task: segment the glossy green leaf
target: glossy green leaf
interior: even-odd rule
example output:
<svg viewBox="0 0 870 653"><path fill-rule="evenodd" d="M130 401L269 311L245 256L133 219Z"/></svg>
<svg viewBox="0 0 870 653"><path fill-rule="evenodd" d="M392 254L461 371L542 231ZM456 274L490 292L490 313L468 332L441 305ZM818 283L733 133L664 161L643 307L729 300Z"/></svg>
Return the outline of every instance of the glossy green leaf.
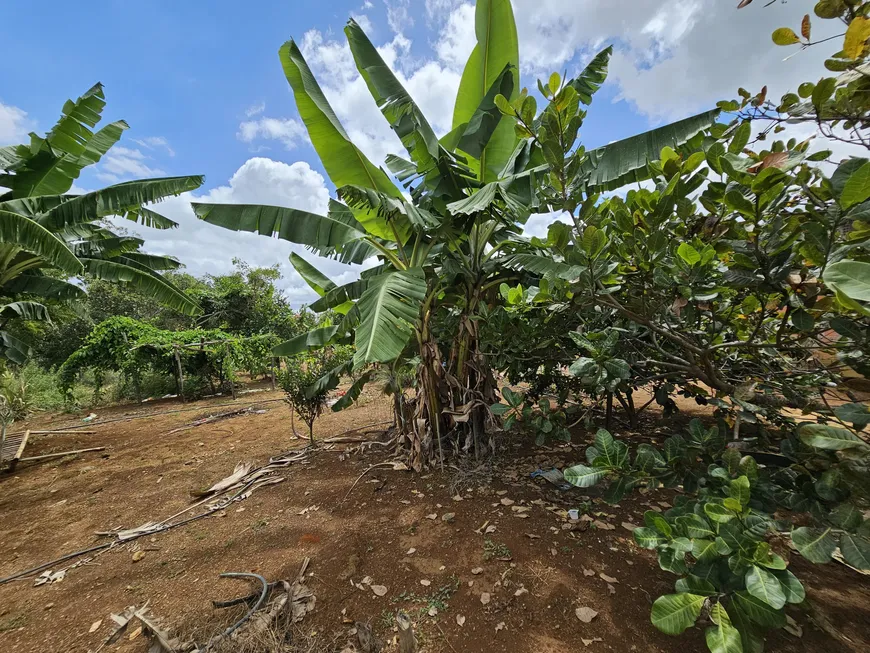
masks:
<svg viewBox="0 0 870 653"><path fill-rule="evenodd" d="M802 556L815 563L826 563L830 561L837 546L837 541L830 528L825 529L802 527L792 531L792 541Z"/></svg>
<svg viewBox="0 0 870 653"><path fill-rule="evenodd" d="M303 258L294 252L290 256L290 261L295 270L302 278L319 296L323 296L329 291L336 287L334 283Z"/></svg>
<svg viewBox="0 0 870 653"><path fill-rule="evenodd" d="M0 243L15 245L44 259L61 270L73 275L78 274L82 271L82 264L66 244L47 229L29 218L4 210L0 210Z"/></svg>
<svg viewBox="0 0 870 653"><path fill-rule="evenodd" d="M775 609L780 609L785 605L786 599L779 581L774 575L765 569L757 566L752 566L746 573L745 580L747 591L756 598L766 603Z"/></svg>
<svg viewBox="0 0 870 653"><path fill-rule="evenodd" d="M688 593L662 595L652 604L651 621L661 631L670 635L677 635L683 632L694 624L700 613L706 597Z"/></svg>
<svg viewBox="0 0 870 653"><path fill-rule="evenodd" d="M821 449L834 451L850 449L861 449L869 447L865 442L846 429L822 424L804 424L799 427L798 432L800 439L809 446Z"/></svg>
<svg viewBox="0 0 870 653"><path fill-rule="evenodd" d="M843 556L847 563L859 570L870 570L870 539L849 533L845 533L840 538L840 549Z"/></svg>
<svg viewBox="0 0 870 653"><path fill-rule="evenodd" d="M581 464L565 469L563 473L566 481L577 487L590 487L595 485L605 477L606 472L601 469L591 468Z"/></svg>

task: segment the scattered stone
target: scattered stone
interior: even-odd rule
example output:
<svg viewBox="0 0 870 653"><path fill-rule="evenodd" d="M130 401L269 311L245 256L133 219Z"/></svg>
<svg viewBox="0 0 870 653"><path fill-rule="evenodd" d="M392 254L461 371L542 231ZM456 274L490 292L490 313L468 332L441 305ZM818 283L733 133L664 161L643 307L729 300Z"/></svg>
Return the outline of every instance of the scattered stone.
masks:
<svg viewBox="0 0 870 653"><path fill-rule="evenodd" d="M525 536L531 539L541 539L541 536L536 534L530 533L525 533Z"/></svg>
<svg viewBox="0 0 870 653"><path fill-rule="evenodd" d="M619 582L616 578L609 576L602 572L600 574L599 572L599 577L603 580L608 583L613 583L615 584Z"/></svg>
<svg viewBox="0 0 870 653"><path fill-rule="evenodd" d="M609 584L608 583L607 587L609 595L615 595L616 591L613 585Z"/></svg>
<svg viewBox="0 0 870 653"><path fill-rule="evenodd" d="M380 597L384 596L387 592L387 587L380 585L371 585L371 589L375 595Z"/></svg>
<svg viewBox="0 0 870 653"><path fill-rule="evenodd" d="M499 496L504 496L509 492L506 490L500 490L495 493Z"/></svg>
<svg viewBox="0 0 870 653"><path fill-rule="evenodd" d="M590 623L598 614L598 612L587 607L579 607L575 610L575 614L580 621L584 623Z"/></svg>
<svg viewBox="0 0 870 653"><path fill-rule="evenodd" d="M512 506L515 502L514 500L507 498L502 498L500 502L504 506Z"/></svg>
<svg viewBox="0 0 870 653"><path fill-rule="evenodd" d="M135 563L141 560L146 556L145 551L140 550L133 553L132 557L132 561Z"/></svg>
<svg viewBox="0 0 870 653"><path fill-rule="evenodd" d="M437 616L438 614L438 609L434 606L433 606L429 608L428 612L428 616L433 617Z"/></svg>
<svg viewBox="0 0 870 653"><path fill-rule="evenodd" d="M583 643L585 647L587 647L596 642L600 642L604 641L600 638L596 637L591 639L580 638Z"/></svg>
<svg viewBox="0 0 870 653"><path fill-rule="evenodd" d="M458 494L452 497L452 501L459 502L463 500L463 497L460 495Z"/></svg>
<svg viewBox="0 0 870 653"><path fill-rule="evenodd" d="M44 606L44 610L49 610L53 608L55 604L52 601Z"/></svg>
<svg viewBox="0 0 870 653"><path fill-rule="evenodd" d="M482 573L484 571L482 567L476 567L471 570L471 573L474 575L478 575Z"/></svg>
<svg viewBox="0 0 870 653"><path fill-rule="evenodd" d="M437 518L437 514L433 513L426 515L425 518L431 520L436 520Z"/></svg>
<svg viewBox="0 0 870 653"><path fill-rule="evenodd" d="M522 587L515 591L514 596L517 597L524 595L529 593L529 590L524 587Z"/></svg>
<svg viewBox="0 0 870 653"><path fill-rule="evenodd" d="M491 598L491 594L487 592L483 592L480 596L480 601L483 605L487 605L490 602Z"/></svg>
<svg viewBox="0 0 870 653"><path fill-rule="evenodd" d="M406 555L413 555L415 552L416 554L416 548L411 547L407 552Z"/></svg>
<svg viewBox="0 0 870 653"><path fill-rule="evenodd" d="M431 581L430 581L426 579L421 579L420 582L421 585L425 587L429 587L431 585Z"/></svg>
<svg viewBox="0 0 870 653"><path fill-rule="evenodd" d="M456 621L457 625L461 627L464 626L464 625L466 621L466 617L462 615L458 614L456 616Z"/></svg>
<svg viewBox="0 0 870 653"><path fill-rule="evenodd" d="M591 576L595 576L595 574L594 570L584 568L583 571L584 576L591 577Z"/></svg>
<svg viewBox="0 0 870 653"><path fill-rule="evenodd" d="M455 519L455 513L446 513L441 516L442 521L449 523L454 521Z"/></svg>
<svg viewBox="0 0 870 653"><path fill-rule="evenodd" d="M495 525L488 525L484 531L484 534L489 534L494 533L497 529Z"/></svg>
<svg viewBox="0 0 870 653"><path fill-rule="evenodd" d="M93 633L97 631L100 627L102 623L102 619L95 621L91 626L88 632Z"/></svg>
<svg viewBox="0 0 870 653"><path fill-rule="evenodd" d="M496 626L495 631L498 632L504 629L506 626L505 622L501 622Z"/></svg>

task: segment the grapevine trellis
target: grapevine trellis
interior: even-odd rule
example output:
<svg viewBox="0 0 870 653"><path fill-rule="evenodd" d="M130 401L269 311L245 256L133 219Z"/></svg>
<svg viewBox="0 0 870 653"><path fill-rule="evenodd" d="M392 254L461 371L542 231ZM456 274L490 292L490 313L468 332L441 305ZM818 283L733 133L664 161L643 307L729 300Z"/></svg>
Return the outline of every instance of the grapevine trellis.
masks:
<svg viewBox="0 0 870 653"><path fill-rule="evenodd" d="M125 317L114 317L98 325L88 337L83 346L73 353L61 367L59 373L61 387L66 396L71 397L72 387L79 374L89 369L93 371L96 394L100 392L105 380L105 373L111 371L118 372L133 384L137 397L141 400L140 386L143 373L152 372L167 374L175 379L177 394L185 401L185 380L194 377L205 380L213 394L226 388L235 395L235 376L237 370L244 369L255 375L269 373L274 387L275 360L270 352L279 339L272 334L243 337L230 334L218 329L199 329L180 331L168 331Z"/></svg>

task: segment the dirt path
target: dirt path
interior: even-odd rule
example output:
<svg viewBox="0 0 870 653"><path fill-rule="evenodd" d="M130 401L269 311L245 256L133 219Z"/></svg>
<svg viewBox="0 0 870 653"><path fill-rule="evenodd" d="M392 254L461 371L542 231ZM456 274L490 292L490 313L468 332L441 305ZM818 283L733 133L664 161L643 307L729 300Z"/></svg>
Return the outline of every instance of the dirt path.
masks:
<svg viewBox="0 0 870 653"><path fill-rule="evenodd" d="M528 477L538 467L570 465L582 458L581 436L574 444L540 450L521 440L511 441L493 474L450 471L419 475L378 468L363 478L345 503L338 503L364 469L384 459L382 450L345 459L337 449L316 452L307 464L289 467L285 482L262 489L216 516L114 549L69 572L62 582L34 588L32 580L0 585L0 651L94 652L111 631L109 613L146 602L167 627L186 633L204 621L225 626L232 616L216 614L210 601L244 594L240 582L218 579L221 572L251 570L271 580L293 577L305 555L312 559L308 583L317 595L316 610L301 624L313 651L340 650L347 640L348 622L369 622L378 637L393 637L392 616L400 607L413 615L425 651L514 651L521 652L606 651L706 651L699 628L677 639L660 634L648 621L653 598L672 589L675 577L658 569L652 553L638 549L622 522L641 523L644 510L666 507L673 494L636 495L611 508L578 490L565 494ZM28 455L105 445L106 452L24 467L0 480L0 577L102 541L94 532L160 520L191 504L191 494L228 475L239 461L262 461L303 443L289 436L288 408L279 402L263 405L264 414L248 414L167 435L170 431L211 413L229 410L208 408L228 401L216 399L194 405L202 410L88 427L98 432L44 437L29 447ZM870 582L840 565L814 567L799 560L793 562L821 616L852 641L851 647L816 628L801 607L788 611L804 631L800 639L783 631L770 636L767 651L865 651L870 644ZM316 427L322 437L390 419L389 403L372 391L352 410L325 414ZM599 524L584 531L565 530L564 508L583 507ZM146 639L124 640L105 650L145 652ZM266 392L240 397L234 404L240 408L281 395ZM388 589L384 596L354 587L366 577ZM599 613L589 624L580 622L574 612L584 606ZM130 407L99 411L101 421L131 412ZM156 413L179 405L162 403L134 410ZM71 423L69 415L35 423ZM475 532L486 522L495 529L488 534Z"/></svg>

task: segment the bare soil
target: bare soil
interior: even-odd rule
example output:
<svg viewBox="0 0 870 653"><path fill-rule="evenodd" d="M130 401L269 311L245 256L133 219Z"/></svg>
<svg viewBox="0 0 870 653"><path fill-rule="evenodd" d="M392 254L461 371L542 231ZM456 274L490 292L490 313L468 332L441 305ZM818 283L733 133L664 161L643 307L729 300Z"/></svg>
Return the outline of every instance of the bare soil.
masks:
<svg viewBox="0 0 870 653"><path fill-rule="evenodd" d="M33 577L0 585L0 652L95 652L113 630L109 615L148 602L153 614L174 633L184 634L228 626L238 612L216 611L210 601L244 595L250 589L239 581L217 578L222 572L255 572L271 580L294 578L304 557L312 558L307 581L318 601L295 635L317 651L339 651L346 643L354 621L370 623L375 635L388 642L395 636L393 616L399 608L412 615L422 650L434 653L469 651L553 652L574 651L706 652L700 627L674 639L655 630L648 618L654 597L673 591L674 576L659 569L652 553L638 548L622 522L640 524L644 510L667 508L673 492L634 494L615 508L580 490L564 492L528 475L540 468L578 463L591 436L580 432L570 444L538 448L521 436L502 437L502 454L488 465L421 474L378 467L364 476L345 501L341 500L369 465L389 459L382 446L362 454L344 455L345 445L318 448L304 464L287 468L284 483L266 487L214 516L110 550L69 571L63 581L34 588ZM107 540L95 532L159 521L190 505L194 493L229 475L238 461L266 462L270 456L307 444L291 436L288 407L280 402L254 404L282 396L266 391L239 397L235 402L217 398L181 406L176 401L102 409L89 434L76 433L35 437L27 456L104 445L107 451L22 466L0 478L0 578ZM767 650L793 653L867 651L870 646L870 579L838 564L814 566L792 555L792 567L808 588L808 603L787 610L802 631L800 638L781 630L768 636ZM320 439L391 419L390 404L374 390L350 410L325 414L315 425ZM168 434L201 417L233 409L224 405L265 409L264 414L247 414ZM680 426L685 417L665 422L654 416L643 423L643 437L660 440ZM567 508L583 508L599 523L580 530L565 529ZM148 646L146 637L124 638L104 650L145 652ZM30 429L81 422L69 415L50 415L25 424ZM366 576L371 584L387 586L384 597L356 587ZM590 623L580 622L574 611L585 606L599 613ZM150 418L102 424L109 419L143 414ZM496 529L487 535L480 530L484 523ZM197 410L159 415L183 407Z"/></svg>

